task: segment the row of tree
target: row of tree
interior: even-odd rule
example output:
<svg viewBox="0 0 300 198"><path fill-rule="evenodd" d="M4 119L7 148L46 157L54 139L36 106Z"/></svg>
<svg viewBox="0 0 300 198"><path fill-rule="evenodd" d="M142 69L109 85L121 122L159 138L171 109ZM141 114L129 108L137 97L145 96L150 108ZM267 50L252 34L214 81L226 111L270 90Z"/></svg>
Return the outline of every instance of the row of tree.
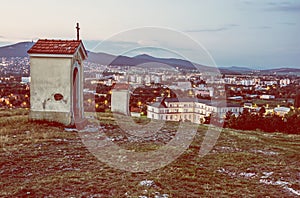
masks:
<svg viewBox="0 0 300 198"><path fill-rule="evenodd" d="M227 112L224 124L225 127L230 128L241 130L259 130L267 132L282 132L296 134L300 134L300 109L291 109L291 111L283 117L275 114L266 116L264 115L263 111L256 114L250 113L247 109L243 109L245 110L236 117L232 112Z"/></svg>

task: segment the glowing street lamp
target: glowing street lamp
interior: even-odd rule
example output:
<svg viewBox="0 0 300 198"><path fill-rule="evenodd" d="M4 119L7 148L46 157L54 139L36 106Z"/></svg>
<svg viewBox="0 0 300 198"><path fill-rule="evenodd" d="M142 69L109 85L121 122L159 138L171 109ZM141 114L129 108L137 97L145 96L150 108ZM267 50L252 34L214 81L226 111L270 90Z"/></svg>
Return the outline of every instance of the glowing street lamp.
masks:
<svg viewBox="0 0 300 198"><path fill-rule="evenodd" d="M140 102L142 101L140 101L136 104L140 107L142 103Z"/></svg>

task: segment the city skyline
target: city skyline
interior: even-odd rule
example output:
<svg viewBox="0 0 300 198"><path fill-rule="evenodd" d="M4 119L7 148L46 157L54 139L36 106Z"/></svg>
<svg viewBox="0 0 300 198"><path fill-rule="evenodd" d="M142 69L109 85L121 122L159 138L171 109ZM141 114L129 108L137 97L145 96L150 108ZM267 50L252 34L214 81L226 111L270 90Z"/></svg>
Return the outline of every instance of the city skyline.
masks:
<svg viewBox="0 0 300 198"><path fill-rule="evenodd" d="M88 50L95 48L98 43L124 31L142 27L161 27L177 31L193 39L204 46L212 56L218 66L244 66L264 69L268 68L291 67L299 68L300 40L298 36L300 32L300 26L297 20L300 14L300 3L296 1L248 1L244 0L236 1L166 1L162 2L154 1L149 2L143 1L113 2L97 1L66 1L57 3L53 1L47 1L42 4L35 0L6 2L5 7L0 14L1 19L7 18L0 31L0 46L11 44L22 41L35 41L39 38L52 38L69 39L76 38L75 27L76 22L80 22L81 30L81 36ZM131 42L127 40L113 40L107 43L106 48L114 55L120 47L129 48L142 47L154 41L149 36L149 40ZM191 61L201 63L198 59L197 54L191 54L194 50L189 48ZM152 52L152 56L158 56L162 54ZM174 45L183 45L174 40Z"/></svg>

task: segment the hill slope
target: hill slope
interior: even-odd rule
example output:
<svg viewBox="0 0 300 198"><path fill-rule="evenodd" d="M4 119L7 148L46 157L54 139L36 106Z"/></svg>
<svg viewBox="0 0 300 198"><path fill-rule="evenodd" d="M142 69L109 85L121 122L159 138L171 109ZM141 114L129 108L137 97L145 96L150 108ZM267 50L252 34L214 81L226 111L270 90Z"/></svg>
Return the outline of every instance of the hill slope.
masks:
<svg viewBox="0 0 300 198"><path fill-rule="evenodd" d="M206 126L200 126L192 144L180 157L165 167L148 173L133 173L111 168L91 154L82 142L78 133L65 131L63 126L45 122L29 122L27 116L14 110L10 112L0 112L0 146L1 173L0 197L21 197L28 196L39 197L43 196L54 197L132 197L145 196L152 197L156 196L183 197L244 197L250 195L254 197L295 197L300 194L299 172L300 136L277 133L265 133L253 131L238 131L224 129L212 151L201 159L198 154L206 130ZM163 132L156 141L131 141L116 137L125 136L117 127L112 114L98 114L99 123L106 132L80 132L87 135L94 136L96 142L99 135L105 135L123 148L130 149L136 152L144 152L159 148L164 141L169 141L177 127L177 123L167 123Z"/></svg>
<svg viewBox="0 0 300 198"><path fill-rule="evenodd" d="M12 45L1 47L0 48L0 57L24 57L28 56L27 52L34 44L34 42L20 42L22 43L17 43Z"/></svg>

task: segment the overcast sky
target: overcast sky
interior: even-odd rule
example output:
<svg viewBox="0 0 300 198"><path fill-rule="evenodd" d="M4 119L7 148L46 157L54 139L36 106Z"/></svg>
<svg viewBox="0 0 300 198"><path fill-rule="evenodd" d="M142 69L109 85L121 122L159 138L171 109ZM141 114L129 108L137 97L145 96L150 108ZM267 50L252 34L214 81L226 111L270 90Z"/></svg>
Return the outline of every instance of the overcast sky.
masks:
<svg viewBox="0 0 300 198"><path fill-rule="evenodd" d="M208 0L123 0L116 1L112 0L103 1L99 0L48 0L11 0L9 1L2 1L0 15L1 22L0 35L0 46L21 41L36 40L40 38L51 38L72 39L76 37L75 30L76 21L80 22L81 30L81 36L87 48L97 50L96 45L101 41L109 39L102 51L117 53L120 46L127 48L145 46L147 42L151 43L156 38L144 37L144 41L122 40L122 35L115 40L111 39L122 32L141 27L155 27L168 28L194 40L206 48L218 66L244 66L260 68L281 67L295 67L300 68L300 1L294 0ZM189 59L197 62L201 61L191 46ZM174 45L178 47L170 50L188 48L183 44L174 39ZM164 42L158 38L156 42ZM159 56L158 52L151 55Z"/></svg>

